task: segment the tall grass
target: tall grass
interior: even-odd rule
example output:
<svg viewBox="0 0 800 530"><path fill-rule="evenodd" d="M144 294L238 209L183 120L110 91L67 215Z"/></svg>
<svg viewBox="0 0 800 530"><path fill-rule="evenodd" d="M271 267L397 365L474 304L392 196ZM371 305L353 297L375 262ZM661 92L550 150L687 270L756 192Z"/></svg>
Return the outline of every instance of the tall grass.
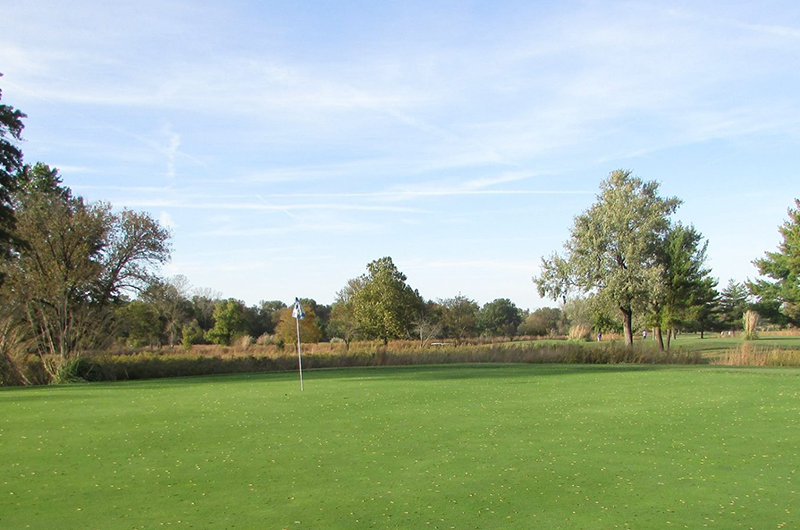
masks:
<svg viewBox="0 0 800 530"><path fill-rule="evenodd" d="M757 329L760 319L759 315L755 311L749 310L744 313L743 318L743 324L745 333L744 336L744 340L754 340L758 338Z"/></svg>
<svg viewBox="0 0 800 530"><path fill-rule="evenodd" d="M737 347L726 351L717 358L712 360L712 364L720 365L739 366L800 366L800 350L765 346L756 346L749 343L743 343Z"/></svg>
<svg viewBox="0 0 800 530"><path fill-rule="evenodd" d="M305 352L303 356L303 366L308 369L377 366L424 365L462 363L517 363L606 364L625 363L648 364L696 364L701 362L700 353L662 352L643 347L627 348L620 344L611 342L590 348L573 342L557 344L533 344L511 348L501 345L455 346L410 349L353 348L348 352L327 351ZM72 364L69 380L106 381L204 375L297 370L297 358L293 350L277 350L264 354L243 351L239 348L230 347L227 352L210 355L206 352L186 354L177 349L171 353L142 352L119 355L104 354L81 358L80 362ZM33 372L37 369L33 362L28 368ZM30 381L40 381L39 376Z"/></svg>

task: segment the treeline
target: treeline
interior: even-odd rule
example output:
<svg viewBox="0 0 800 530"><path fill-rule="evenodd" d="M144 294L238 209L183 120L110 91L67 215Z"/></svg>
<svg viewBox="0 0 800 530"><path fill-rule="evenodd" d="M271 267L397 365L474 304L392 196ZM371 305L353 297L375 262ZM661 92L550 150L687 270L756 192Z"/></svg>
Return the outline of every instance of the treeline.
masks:
<svg viewBox="0 0 800 530"><path fill-rule="evenodd" d="M754 261L763 277L743 285L732 281L720 291L706 264L707 243L697 229L670 220L681 200L658 196L658 183L641 181L626 171L615 171L602 183L596 204L577 217L563 253L543 260L541 274L533 279L542 294L558 300L560 306L528 312L504 297L482 305L464 295L426 301L388 256L368 263L365 274L347 281L330 306L302 299L307 317L301 322L301 340L310 342L368 340L415 339L423 346L435 340L459 343L476 337L563 336L584 340L596 333L621 332L630 345L636 330L653 329L663 350L676 330L706 332L741 328L744 314L751 329L757 326L757 315L777 326L800 325L800 201L780 230L783 240L778 250ZM12 107L0 104L0 384L25 384L25 369L33 355L49 381L69 380L77 362L88 352L181 345L188 350L195 344L267 343L282 346L296 343L295 322L283 301L263 301L253 307L206 289L192 289L185 277L162 278L156 272L170 257L169 231L145 213L128 210L115 211L105 202L89 203L64 185L56 170L43 163L25 164L20 147L24 114Z"/></svg>

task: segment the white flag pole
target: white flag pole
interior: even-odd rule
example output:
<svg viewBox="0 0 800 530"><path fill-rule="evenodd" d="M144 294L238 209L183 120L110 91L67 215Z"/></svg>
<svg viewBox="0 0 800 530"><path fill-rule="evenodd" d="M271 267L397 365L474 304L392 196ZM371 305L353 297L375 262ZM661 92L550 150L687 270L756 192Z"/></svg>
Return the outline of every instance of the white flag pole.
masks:
<svg viewBox="0 0 800 530"><path fill-rule="evenodd" d="M300 336L299 319L296 319L297 335L297 347L299 367L300 382L301 390L302 391L304 390L303 385L302 361L301 353Z"/></svg>
<svg viewBox="0 0 800 530"><path fill-rule="evenodd" d="M301 345L300 334L299 321L304 318L304 313L297 297L293 311L293 315L296 320L297 346L298 360L299 371L301 391L304 391L302 367Z"/></svg>

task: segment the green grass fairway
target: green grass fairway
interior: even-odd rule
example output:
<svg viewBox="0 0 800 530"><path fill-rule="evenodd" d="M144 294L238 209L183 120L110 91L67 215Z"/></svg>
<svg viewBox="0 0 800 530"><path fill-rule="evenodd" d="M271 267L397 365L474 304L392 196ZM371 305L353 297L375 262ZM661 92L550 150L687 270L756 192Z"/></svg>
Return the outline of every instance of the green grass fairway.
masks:
<svg viewBox="0 0 800 530"><path fill-rule="evenodd" d="M0 390L0 529L35 529L290 529L427 528L450 529L792 529L800 526L800 369L744 369L707 367L477 365L469 366L362 369L308 372L302 395L294 374L248 375Z"/></svg>

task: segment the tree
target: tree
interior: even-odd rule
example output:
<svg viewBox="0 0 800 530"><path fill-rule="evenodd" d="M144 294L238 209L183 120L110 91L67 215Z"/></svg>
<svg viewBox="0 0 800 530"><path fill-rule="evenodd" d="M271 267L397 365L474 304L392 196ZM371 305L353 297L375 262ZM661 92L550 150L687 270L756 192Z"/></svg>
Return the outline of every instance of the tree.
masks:
<svg viewBox="0 0 800 530"><path fill-rule="evenodd" d="M280 319L280 310L286 307L286 304L279 300L267 301L259 301L258 311L259 321L264 333L271 335L275 333L275 329Z"/></svg>
<svg viewBox="0 0 800 530"><path fill-rule="evenodd" d="M275 330L275 334L282 343L289 344L293 344L296 348L297 340L297 325L295 319L292 315L292 307L287 307L280 310L280 320ZM305 318L299 321L300 329L300 337L301 343L318 343L322 335L322 331L317 323L317 318L313 307L304 305Z"/></svg>
<svg viewBox="0 0 800 530"><path fill-rule="evenodd" d="M687 326L700 316L702 312L709 310L708 304L714 303L716 280L710 277L710 269L705 267L707 246L707 241L703 243L702 235L692 226L687 227L678 222L666 235L659 253L663 276L663 288L652 298L651 305L653 312L652 323L655 329L655 337L661 350L665 349L661 329L668 329L667 348L675 329L680 326Z"/></svg>
<svg viewBox="0 0 800 530"><path fill-rule="evenodd" d="M221 301L222 293L209 288L200 288L195 290L191 300L192 309L195 319L202 330L207 331L211 329L214 325L214 319L213 315L215 307Z"/></svg>
<svg viewBox="0 0 800 530"><path fill-rule="evenodd" d="M362 286L352 295L353 312L361 334L367 339L381 339L387 345L389 339L409 336L413 328L413 323L422 310L423 302L418 292L406 284L407 276L398 270L390 257L385 257L367 264L367 274L361 277Z"/></svg>
<svg viewBox="0 0 800 530"><path fill-rule="evenodd" d="M206 334L207 339L212 343L229 346L236 337L245 334L247 326L244 316L245 306L241 301L233 299L229 299L224 301L219 301L215 307L213 314L214 321L214 325Z"/></svg>
<svg viewBox="0 0 800 530"><path fill-rule="evenodd" d="M720 314L722 323L727 329L732 330L738 329L741 325L743 316L748 307L748 292L746 286L731 279L721 293L719 305Z"/></svg>
<svg viewBox="0 0 800 530"><path fill-rule="evenodd" d="M54 377L63 363L79 356L87 350L99 347L114 336L113 320L116 313L112 308L122 302L125 293L140 291L152 276L151 269L165 261L169 257L168 232L147 215L126 210L113 214L109 205L101 203L86 204L81 197L73 197L70 189L62 185L56 170L41 163L24 169L19 179L19 186L12 197L17 219L14 238L25 243L17 245L14 258L4 266L7 277L3 296L10 304L20 323L26 326L47 371Z"/></svg>
<svg viewBox="0 0 800 530"><path fill-rule="evenodd" d="M748 282L749 289L762 303L773 301L779 306L780 313L784 315L788 321L795 325L800 325L800 199L795 199L796 209L788 209L789 218L779 229L782 239L777 252L767 252L764 258L756 259L753 263L757 266L760 275L771 279L758 279L753 282Z"/></svg>
<svg viewBox="0 0 800 530"><path fill-rule="evenodd" d="M478 332L478 316L480 308L476 302L460 294L454 297L438 301L442 311L442 325L445 336L454 338L460 341L466 338L475 336Z"/></svg>
<svg viewBox="0 0 800 530"><path fill-rule="evenodd" d="M0 104L0 257L7 260L10 256L11 246L14 241L14 231L15 221L12 195L16 187L16 176L22 168L23 158L22 152L16 144L22 140L21 134L24 128L23 119L27 116L11 106ZM3 280L2 274L0 275L0 284ZM0 101L2 98L2 90L0 90Z"/></svg>
<svg viewBox="0 0 800 530"><path fill-rule="evenodd" d="M676 198L663 198L658 195L659 184L654 181L645 182L625 170L615 170L600 184L601 192L596 201L588 210L576 217L570 238L565 245L565 257L555 254L548 259L542 258L541 276L533 278L541 296L549 296L555 299L564 298L574 289L587 293L594 292L602 303L612 306L621 315L626 345L633 345L632 318L635 311L643 311L655 293L662 289L662 266L657 259L657 251L670 226L669 217L678 207L680 200Z"/></svg>
<svg viewBox="0 0 800 530"><path fill-rule="evenodd" d="M515 304L506 298L498 298L486 304L482 307L478 316L479 326L483 333L492 336L508 336L513 338L521 321L521 316L520 311Z"/></svg>
<svg viewBox="0 0 800 530"><path fill-rule="evenodd" d="M360 326L355 314L355 306L353 297L357 291L363 287L365 281L365 277L358 277L348 281L347 285L337 293L336 298L332 306L328 329L331 337L338 337L345 341L346 350L349 350L350 342L359 336Z"/></svg>
<svg viewBox="0 0 800 530"><path fill-rule="evenodd" d="M556 334L563 331L564 314L559 308L540 308L529 314L519 326L518 331L519 335L542 336L550 334Z"/></svg>
<svg viewBox="0 0 800 530"><path fill-rule="evenodd" d="M163 329L163 324L156 309L152 304L137 299L120 307L119 313L120 327L119 333L129 347L160 346Z"/></svg>
<svg viewBox="0 0 800 530"><path fill-rule="evenodd" d="M145 289L140 298L151 305L158 317L162 327L162 331L165 335L167 343L172 347L182 338L182 329L185 324L191 321L193 316L192 305L188 298L190 287L187 277L181 275L177 275L171 278L155 280Z"/></svg>

